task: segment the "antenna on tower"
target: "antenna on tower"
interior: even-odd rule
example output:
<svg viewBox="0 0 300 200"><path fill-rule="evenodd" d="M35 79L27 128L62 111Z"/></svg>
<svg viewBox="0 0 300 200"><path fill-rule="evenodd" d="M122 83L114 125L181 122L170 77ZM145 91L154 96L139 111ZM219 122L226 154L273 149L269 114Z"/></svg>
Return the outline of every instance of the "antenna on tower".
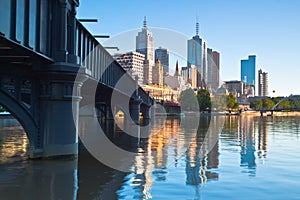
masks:
<svg viewBox="0 0 300 200"><path fill-rule="evenodd" d="M144 16L143 27L146 28L147 26L146 16Z"/></svg>
<svg viewBox="0 0 300 200"><path fill-rule="evenodd" d="M196 35L199 35L199 23L198 14L196 17Z"/></svg>

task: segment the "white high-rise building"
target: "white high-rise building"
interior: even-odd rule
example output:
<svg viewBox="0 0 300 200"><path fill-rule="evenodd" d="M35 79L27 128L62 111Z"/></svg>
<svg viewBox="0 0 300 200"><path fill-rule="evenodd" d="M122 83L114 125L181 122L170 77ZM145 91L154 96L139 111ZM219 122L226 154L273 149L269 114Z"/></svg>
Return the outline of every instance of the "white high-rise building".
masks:
<svg viewBox="0 0 300 200"><path fill-rule="evenodd" d="M116 54L115 53L114 58L131 76L135 81L135 77L138 76L138 83L141 84L143 83L144 77L144 63L145 57L143 54L136 52L129 52L125 53L122 53Z"/></svg>
<svg viewBox="0 0 300 200"><path fill-rule="evenodd" d="M136 37L136 52L138 52L145 55L145 66L143 66L147 69L143 71L145 72L144 77L146 79L147 76L148 80L146 80L143 81L150 84L151 82L152 84L152 68L154 65L155 64L154 59L154 40L152 34L149 30L147 26L146 17L144 17L144 21L142 31L138 32L138 34Z"/></svg>
<svg viewBox="0 0 300 200"><path fill-rule="evenodd" d="M268 72L264 72L260 69L258 72L258 96L268 96Z"/></svg>

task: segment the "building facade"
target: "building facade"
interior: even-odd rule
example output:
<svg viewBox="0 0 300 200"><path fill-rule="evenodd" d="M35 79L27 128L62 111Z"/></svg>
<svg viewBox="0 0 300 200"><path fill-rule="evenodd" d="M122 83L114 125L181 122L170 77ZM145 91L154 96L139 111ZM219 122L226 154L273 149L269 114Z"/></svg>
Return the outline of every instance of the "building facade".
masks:
<svg viewBox="0 0 300 200"><path fill-rule="evenodd" d="M211 86L213 90L217 90L219 88L220 82L220 53L216 51L213 51L212 54L212 61L213 59L212 66L212 70L211 68L212 74L212 81Z"/></svg>
<svg viewBox="0 0 300 200"><path fill-rule="evenodd" d="M255 87L255 83L256 65L256 57L255 55L252 55L248 56L248 58L249 59L241 60L241 81L245 82L247 86L248 85L253 85L254 89Z"/></svg>
<svg viewBox="0 0 300 200"><path fill-rule="evenodd" d="M163 66L162 66L160 61L158 59L155 64L155 66L153 66L152 73L152 84L156 84L157 85L162 86L164 85L163 78Z"/></svg>
<svg viewBox="0 0 300 200"><path fill-rule="evenodd" d="M160 47L157 49L155 49L155 63L157 59L158 60L159 60L161 65L163 66L163 71L165 76L168 72L169 74L169 53L167 49Z"/></svg>
<svg viewBox="0 0 300 200"><path fill-rule="evenodd" d="M145 57L143 54L136 52L126 52L128 53L123 53L115 54L114 57L115 60L131 75L134 80L137 75L138 77L138 83L141 84L143 83L144 79L144 63Z"/></svg>
<svg viewBox="0 0 300 200"><path fill-rule="evenodd" d="M258 69L258 96L268 96L268 72L264 72L260 69L259 71Z"/></svg>
<svg viewBox="0 0 300 200"><path fill-rule="evenodd" d="M225 87L229 93L233 94L238 97L243 95L244 93L245 87L245 83L242 81L234 80L232 81L225 81Z"/></svg>
<svg viewBox="0 0 300 200"><path fill-rule="evenodd" d="M191 85L192 88L197 88L198 86L197 82L198 80L198 74L197 67L193 65L191 65L191 77L189 81Z"/></svg>

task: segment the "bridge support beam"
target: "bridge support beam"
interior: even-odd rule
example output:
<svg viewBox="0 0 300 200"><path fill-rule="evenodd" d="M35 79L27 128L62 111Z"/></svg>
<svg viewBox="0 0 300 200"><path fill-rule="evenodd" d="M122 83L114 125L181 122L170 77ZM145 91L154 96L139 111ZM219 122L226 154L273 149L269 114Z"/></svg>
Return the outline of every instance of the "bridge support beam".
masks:
<svg viewBox="0 0 300 200"><path fill-rule="evenodd" d="M136 98L131 100L130 99L129 106L129 111L131 119L137 124L141 123L140 122L140 104L142 103L142 99L139 97Z"/></svg>

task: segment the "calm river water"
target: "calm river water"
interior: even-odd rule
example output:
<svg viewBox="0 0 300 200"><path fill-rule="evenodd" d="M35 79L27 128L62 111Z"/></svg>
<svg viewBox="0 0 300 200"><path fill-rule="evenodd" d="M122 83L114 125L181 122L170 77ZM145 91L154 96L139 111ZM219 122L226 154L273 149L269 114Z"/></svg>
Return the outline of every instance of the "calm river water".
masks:
<svg viewBox="0 0 300 200"><path fill-rule="evenodd" d="M82 144L80 144L80 153L78 159L43 160L27 160L28 139L22 128L15 119L0 119L0 198L5 200L12 199L102 199L106 200L117 199L237 199L300 199L300 117L262 117L240 116L223 116L224 126L217 138L208 140L213 145L209 152L203 153L201 147L210 123L213 117L207 116L200 116L200 129L196 130L182 127L180 119L167 119L164 127L150 138L140 140L130 137L111 124L106 124L106 130L110 139L118 146L137 153L130 172L122 172L103 165L89 154Z"/></svg>

